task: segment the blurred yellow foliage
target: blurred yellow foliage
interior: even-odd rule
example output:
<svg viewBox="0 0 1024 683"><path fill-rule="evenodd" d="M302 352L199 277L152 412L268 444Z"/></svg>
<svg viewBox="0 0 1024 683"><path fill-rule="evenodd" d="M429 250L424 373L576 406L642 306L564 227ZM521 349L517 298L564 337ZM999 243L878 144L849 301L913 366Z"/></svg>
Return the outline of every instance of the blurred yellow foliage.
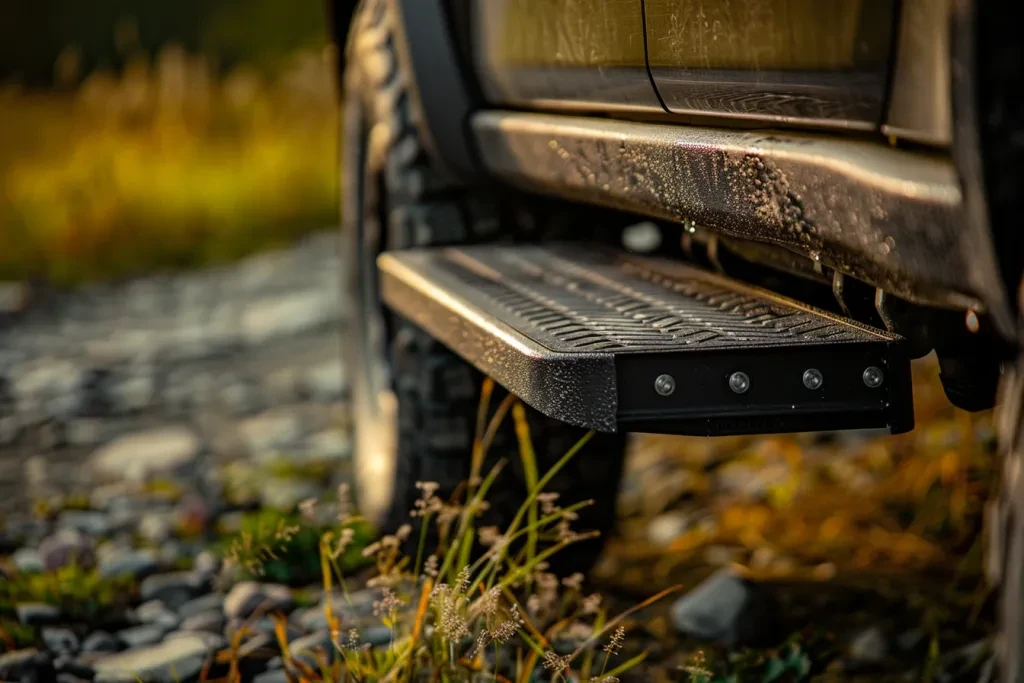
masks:
<svg viewBox="0 0 1024 683"><path fill-rule="evenodd" d="M333 225L337 219L337 107L332 54L299 53L272 82L243 67L221 77L202 59L170 46L154 60L135 59L119 74L94 72L73 93L35 93L0 89L0 279L39 277L61 284L220 261Z"/></svg>

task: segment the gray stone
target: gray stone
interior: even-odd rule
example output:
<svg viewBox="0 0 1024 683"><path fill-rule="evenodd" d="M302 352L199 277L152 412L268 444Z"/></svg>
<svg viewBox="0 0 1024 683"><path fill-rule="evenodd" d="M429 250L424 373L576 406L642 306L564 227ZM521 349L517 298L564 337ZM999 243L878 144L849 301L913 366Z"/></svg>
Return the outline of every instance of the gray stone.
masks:
<svg viewBox="0 0 1024 683"><path fill-rule="evenodd" d="M143 578L155 572L160 566L156 553L150 549L134 550L117 549L101 559L98 570L100 575L106 578L114 578L124 576L129 576L135 578Z"/></svg>
<svg viewBox="0 0 1024 683"><path fill-rule="evenodd" d="M0 316L21 313L27 307L30 297L30 289L27 283L19 282L6 281L0 283Z"/></svg>
<svg viewBox="0 0 1024 683"><path fill-rule="evenodd" d="M293 510L301 501L315 497L322 491L321 487L312 482L298 479L275 477L270 477L260 492L260 498L264 507L288 512Z"/></svg>
<svg viewBox="0 0 1024 683"><path fill-rule="evenodd" d="M20 427L19 420L14 416L4 416L0 418L0 446L4 447L9 446L16 441L20 433Z"/></svg>
<svg viewBox="0 0 1024 683"><path fill-rule="evenodd" d="M60 617L60 610L55 606L39 602L24 602L15 604L15 612L20 623L27 625L38 625L57 622Z"/></svg>
<svg viewBox="0 0 1024 683"><path fill-rule="evenodd" d="M228 646L228 641L222 634L218 633L199 631L187 631L179 629L171 632L164 636L164 640L187 637L200 637L211 651L215 651L223 649Z"/></svg>
<svg viewBox="0 0 1024 683"><path fill-rule="evenodd" d="M740 640L739 635L740 623L751 600L751 591L746 581L726 569L717 572L675 602L671 609L672 620L677 630L689 636L705 641L735 644Z"/></svg>
<svg viewBox="0 0 1024 683"><path fill-rule="evenodd" d="M33 648L27 648L0 654L0 681L35 681L40 679L41 669L49 666L50 660L48 655Z"/></svg>
<svg viewBox="0 0 1024 683"><path fill-rule="evenodd" d="M82 643L81 648L82 653L115 652L120 651L123 647L123 643L115 636L105 631L96 631L87 636Z"/></svg>
<svg viewBox="0 0 1024 683"><path fill-rule="evenodd" d="M371 626L360 631L360 642L366 643L375 647L380 647L391 643L393 636L392 630L385 626Z"/></svg>
<svg viewBox="0 0 1024 683"><path fill-rule="evenodd" d="M20 548L11 555L11 560L14 566L19 572L26 573L38 573L44 571L44 564L39 551L33 548Z"/></svg>
<svg viewBox="0 0 1024 683"><path fill-rule="evenodd" d="M140 596L143 601L152 600L160 600L172 609L176 609L201 593L208 586L208 579L189 571L182 571L150 576L143 580L140 586Z"/></svg>
<svg viewBox="0 0 1024 683"><path fill-rule="evenodd" d="M343 364L340 357L321 363L307 370L303 379L303 387L308 395L315 400L323 402L331 402L342 398L345 393L347 385Z"/></svg>
<svg viewBox="0 0 1024 683"><path fill-rule="evenodd" d="M260 406L259 394L249 385L243 382L237 382L228 385L221 390L221 400L229 412L236 415L242 415L254 412Z"/></svg>
<svg viewBox="0 0 1024 683"><path fill-rule="evenodd" d="M272 669L259 674L252 679L254 683L289 683L290 679L283 669Z"/></svg>
<svg viewBox="0 0 1024 683"><path fill-rule="evenodd" d="M140 536L147 541L155 545L159 545L163 543L172 535L173 529L173 521L171 511L152 511L143 514L139 521L137 529Z"/></svg>
<svg viewBox="0 0 1024 683"><path fill-rule="evenodd" d="M119 631L116 635L125 644L128 649L136 648L154 644L161 641L163 637L170 629L160 625L154 624L144 624L138 626L132 627Z"/></svg>
<svg viewBox="0 0 1024 683"><path fill-rule="evenodd" d="M201 447L198 437L188 428L177 426L169 426L124 436L93 452L89 457L89 463L92 469L102 476L139 481L156 474L172 473L191 464L199 454Z"/></svg>
<svg viewBox="0 0 1024 683"><path fill-rule="evenodd" d="M103 441L106 433L106 427L105 423L97 419L84 418L73 420L67 424L64 434L64 438L67 444L73 446L93 446Z"/></svg>
<svg viewBox="0 0 1024 683"><path fill-rule="evenodd" d="M141 604L134 610L135 617L143 624L150 624L162 627L166 630L171 630L178 626L180 619L175 612L171 611L161 600L151 600Z"/></svg>
<svg viewBox="0 0 1024 683"><path fill-rule="evenodd" d="M77 661L72 654L66 653L62 653L55 658L53 664L55 669L58 673L57 678L58 682L64 680L85 681L90 681L95 677L95 672L93 668L87 664Z"/></svg>
<svg viewBox="0 0 1024 683"><path fill-rule="evenodd" d="M239 434L248 449L249 453L258 459L266 454L295 446L302 434L302 429L300 421L297 416L289 412L281 410L271 410L242 421L238 427Z"/></svg>
<svg viewBox="0 0 1024 683"><path fill-rule="evenodd" d="M44 644L49 651L56 653L75 653L79 648L79 638L74 632L66 628L43 628L41 631L41 637Z"/></svg>
<svg viewBox="0 0 1024 683"><path fill-rule="evenodd" d="M153 377L148 374L139 374L120 379L108 386L107 393L112 409L118 414L130 413L144 409L154 402L156 391L156 385Z"/></svg>
<svg viewBox="0 0 1024 683"><path fill-rule="evenodd" d="M211 593L186 602L178 608L177 613L183 620L213 610L223 613L224 596L217 593Z"/></svg>
<svg viewBox="0 0 1024 683"><path fill-rule="evenodd" d="M272 339L294 335L320 326L337 318L340 310L339 297L333 292L316 291L310 291L287 294L254 302L243 313L240 327L245 342L250 345L261 344Z"/></svg>
<svg viewBox="0 0 1024 683"><path fill-rule="evenodd" d="M46 570L53 571L71 564L76 564L83 567L89 567L93 565L95 559L92 542L79 531L65 529L43 539L39 545L39 554Z"/></svg>
<svg viewBox="0 0 1024 683"><path fill-rule="evenodd" d="M91 536L102 536L111 532L113 528L110 518L106 513L100 511L86 510L66 510L60 513L57 522L59 528L72 529Z"/></svg>
<svg viewBox="0 0 1024 683"><path fill-rule="evenodd" d="M847 652L851 660L859 664L876 664L882 662L888 654L888 643L884 634L880 628L873 626L862 631L852 638Z"/></svg>
<svg viewBox="0 0 1024 683"><path fill-rule="evenodd" d="M213 576L220 570L222 563L221 559L209 551L203 550L196 555L193 570L200 574Z"/></svg>
<svg viewBox="0 0 1024 683"><path fill-rule="evenodd" d="M12 386L12 392L19 403L26 408L39 408L50 405L50 401L58 401L53 407L57 407L63 412L73 412L82 401L81 390L84 384L85 371L73 361L65 359L42 358L21 368Z"/></svg>
<svg viewBox="0 0 1024 683"><path fill-rule="evenodd" d="M223 609L225 616L229 619L247 619L260 609L263 614L268 614L275 611L287 611L295 604L290 589L286 586L275 584L264 584L253 581L245 581L234 586L225 598Z"/></svg>
<svg viewBox="0 0 1024 683"><path fill-rule="evenodd" d="M181 631L197 631L204 632L219 633L223 631L226 623L226 619L222 611L219 609L208 611L193 615L184 619L181 623L179 627Z"/></svg>
<svg viewBox="0 0 1024 683"><path fill-rule="evenodd" d="M688 530L691 521L688 515L681 511L671 511L658 515L649 521L647 527L647 538L654 546L667 547Z"/></svg>
<svg viewBox="0 0 1024 683"><path fill-rule="evenodd" d="M300 657L304 654L311 655L308 661L304 660L307 664L313 665L315 671L319 667L315 664L317 660L314 656L318 650L326 655L328 663L333 661L336 649L332 641L328 630L322 630L300 637L289 643L289 651L293 656Z"/></svg>
<svg viewBox="0 0 1024 683"><path fill-rule="evenodd" d="M93 665L96 671L96 683L129 683L140 679L144 683L174 683L181 681L192 680L200 674L210 649L203 637L193 635L173 638L152 646L142 647L96 659Z"/></svg>

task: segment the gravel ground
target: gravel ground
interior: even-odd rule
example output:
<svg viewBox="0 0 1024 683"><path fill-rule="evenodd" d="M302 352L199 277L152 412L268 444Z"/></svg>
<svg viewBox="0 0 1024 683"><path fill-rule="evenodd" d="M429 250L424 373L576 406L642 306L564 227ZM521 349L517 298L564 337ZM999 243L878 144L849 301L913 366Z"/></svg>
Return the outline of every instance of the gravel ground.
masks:
<svg viewBox="0 0 1024 683"><path fill-rule="evenodd" d="M7 598L0 589L0 681L195 681L249 620L243 680L287 681L269 618L250 619L259 606L286 612L291 638L310 648L330 643L315 578L299 571L253 578L222 564L225 536L236 535L258 511L288 515L310 497L328 501L347 476L351 448L346 420L346 379L338 354L343 317L335 238L330 234L312 237L294 248L205 272L151 278L64 295L37 296L24 311L0 314L0 564L0 584L36 587ZM866 433L761 439L635 439L620 500L621 528L592 579L609 604L625 609L663 588L679 584L678 594L634 616L623 655L649 650L648 662L623 680L700 680L703 658L727 658L747 651L756 680L805 680L804 664L826 680L968 680L987 659L990 605L977 595L979 564L971 553L983 490L974 484L978 459L991 458L991 431L986 417L971 420L949 411L922 379L917 433L894 439ZM355 628L372 647L387 647L390 634L371 613L376 591L356 585L353 601L342 610L343 628ZM957 487L945 487L937 503L918 491L939 454L951 469L949 452L962 455L967 499L958 518ZM912 524L889 508L912 506ZM927 505L942 509L938 523L926 518ZM63 588L45 591L47 576ZM788 635L798 645L778 647Z"/></svg>

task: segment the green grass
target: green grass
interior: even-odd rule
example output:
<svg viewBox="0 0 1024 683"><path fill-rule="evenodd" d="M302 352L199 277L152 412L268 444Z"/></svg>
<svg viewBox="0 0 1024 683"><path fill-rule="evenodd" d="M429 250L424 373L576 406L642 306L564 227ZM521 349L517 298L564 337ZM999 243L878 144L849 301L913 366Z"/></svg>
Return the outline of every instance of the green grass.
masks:
<svg viewBox="0 0 1024 683"><path fill-rule="evenodd" d="M302 234L337 223L337 107L330 55L298 53L275 81L242 68L222 78L200 58L169 48L151 62L139 58L119 74L93 73L74 94L36 93L0 88L0 243L0 280L35 278L62 285L221 262L264 248L286 244Z"/></svg>

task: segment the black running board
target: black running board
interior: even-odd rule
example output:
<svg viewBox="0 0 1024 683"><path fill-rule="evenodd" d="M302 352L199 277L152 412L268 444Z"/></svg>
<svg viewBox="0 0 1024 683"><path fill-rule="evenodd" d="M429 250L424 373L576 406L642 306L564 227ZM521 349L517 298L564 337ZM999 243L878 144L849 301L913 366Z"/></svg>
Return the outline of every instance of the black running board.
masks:
<svg viewBox="0 0 1024 683"><path fill-rule="evenodd" d="M910 364L899 337L682 263L632 256L586 244L535 246L482 246L398 251L382 254L378 261L384 302L542 413L571 424L603 431L623 430L703 435L749 434L887 427L894 434L913 428Z"/></svg>

